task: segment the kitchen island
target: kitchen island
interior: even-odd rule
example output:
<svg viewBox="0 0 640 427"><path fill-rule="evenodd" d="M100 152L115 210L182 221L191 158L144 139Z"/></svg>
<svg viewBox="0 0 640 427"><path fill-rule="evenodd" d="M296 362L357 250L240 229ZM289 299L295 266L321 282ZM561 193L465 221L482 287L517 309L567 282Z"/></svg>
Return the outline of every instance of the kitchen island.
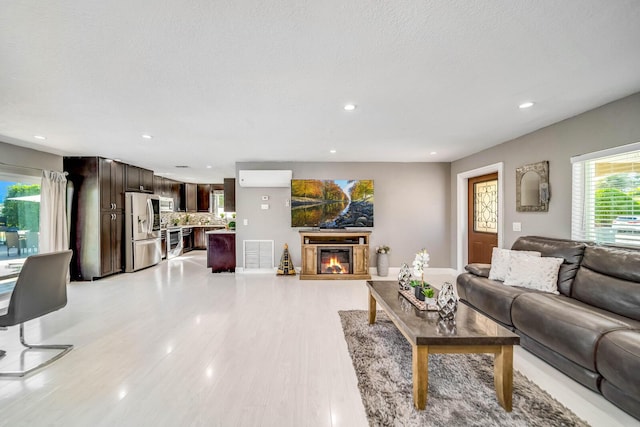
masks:
<svg viewBox="0 0 640 427"><path fill-rule="evenodd" d="M207 242L207 267L212 268L212 273L225 272L234 272L236 264L236 253L235 230L213 230L206 232Z"/></svg>

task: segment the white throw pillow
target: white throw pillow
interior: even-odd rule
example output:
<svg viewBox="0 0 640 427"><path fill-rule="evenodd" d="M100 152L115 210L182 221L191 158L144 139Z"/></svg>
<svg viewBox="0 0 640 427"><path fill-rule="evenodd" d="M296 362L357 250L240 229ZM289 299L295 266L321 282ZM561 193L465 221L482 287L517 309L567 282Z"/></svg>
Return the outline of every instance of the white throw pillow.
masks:
<svg viewBox="0 0 640 427"><path fill-rule="evenodd" d="M503 285L512 286L517 286L551 293L558 294L557 284L559 269L564 261L564 258L544 257L521 257L517 256L511 258L508 272Z"/></svg>
<svg viewBox="0 0 640 427"><path fill-rule="evenodd" d="M489 274L489 279L503 281L505 280L509 267L510 260L512 254L527 256L533 256L540 257L542 253L535 251L520 251L498 248L493 248L490 271Z"/></svg>

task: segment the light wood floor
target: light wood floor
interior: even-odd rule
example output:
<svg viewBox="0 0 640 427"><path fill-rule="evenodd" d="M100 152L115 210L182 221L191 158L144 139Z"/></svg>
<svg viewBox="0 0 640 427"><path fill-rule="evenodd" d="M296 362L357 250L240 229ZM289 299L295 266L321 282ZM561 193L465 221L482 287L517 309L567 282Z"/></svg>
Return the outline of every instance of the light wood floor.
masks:
<svg viewBox="0 0 640 427"><path fill-rule="evenodd" d="M69 305L62 310L27 324L27 341L75 344L74 350L60 360L26 379L0 379L0 426L191 426L366 426L367 422L337 311L368 308L365 281L300 281L296 276L212 274L205 267L204 252L191 253L137 273L120 275L93 282L73 282L69 288ZM574 383L523 350L516 349L514 366L559 396L560 400L594 425L625 426L640 424L595 394ZM20 367L18 333L15 327L0 333L0 347L10 352L0 363L0 369ZM451 278L441 276L428 278L434 285Z"/></svg>

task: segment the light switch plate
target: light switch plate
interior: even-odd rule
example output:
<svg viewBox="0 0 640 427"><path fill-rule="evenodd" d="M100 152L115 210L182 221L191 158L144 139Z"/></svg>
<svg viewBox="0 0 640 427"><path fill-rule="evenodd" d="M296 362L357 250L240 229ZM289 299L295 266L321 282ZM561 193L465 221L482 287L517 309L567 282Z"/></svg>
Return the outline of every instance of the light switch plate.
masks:
<svg viewBox="0 0 640 427"><path fill-rule="evenodd" d="M519 222L513 222L513 231L521 231L521 223Z"/></svg>
<svg viewBox="0 0 640 427"><path fill-rule="evenodd" d="M248 219L244 219L243 221L243 225L246 226L248 225Z"/></svg>
<svg viewBox="0 0 640 427"><path fill-rule="evenodd" d="M261 204L261 209L264 210L268 210L269 208L269 204Z"/></svg>

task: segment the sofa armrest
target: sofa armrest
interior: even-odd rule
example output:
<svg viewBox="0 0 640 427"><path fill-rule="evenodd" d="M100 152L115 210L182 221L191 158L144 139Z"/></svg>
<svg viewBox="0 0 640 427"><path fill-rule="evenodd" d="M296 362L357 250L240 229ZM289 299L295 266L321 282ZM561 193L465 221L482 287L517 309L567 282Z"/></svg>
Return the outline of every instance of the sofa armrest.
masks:
<svg viewBox="0 0 640 427"><path fill-rule="evenodd" d="M476 263L472 263L465 266L465 270L477 276L484 277L488 278L491 266L491 264Z"/></svg>

